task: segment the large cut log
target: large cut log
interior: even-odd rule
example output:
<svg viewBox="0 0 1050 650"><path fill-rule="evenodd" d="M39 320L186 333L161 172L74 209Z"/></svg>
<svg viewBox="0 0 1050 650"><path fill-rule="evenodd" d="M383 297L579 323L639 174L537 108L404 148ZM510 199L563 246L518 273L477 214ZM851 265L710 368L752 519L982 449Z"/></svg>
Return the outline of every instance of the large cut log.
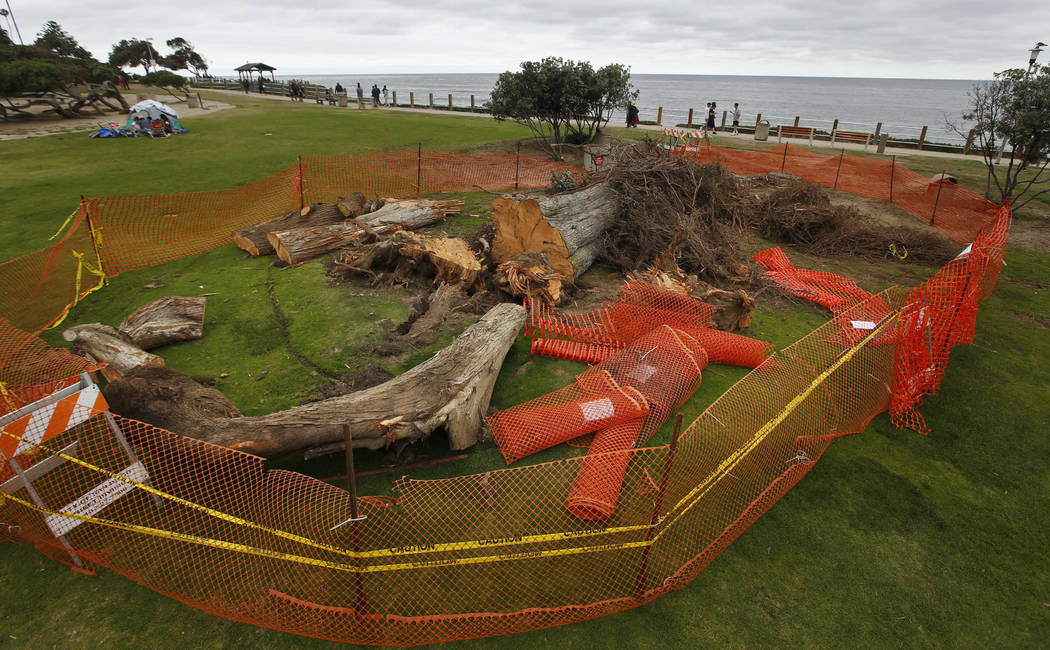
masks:
<svg viewBox="0 0 1050 650"><path fill-rule="evenodd" d="M382 203L377 200L368 200L361 192L356 192L335 202L314 204L241 230L235 231L232 237L235 244L253 256L274 254L274 248L267 237L268 233L334 224L348 218L355 218L375 209Z"/></svg>
<svg viewBox="0 0 1050 650"><path fill-rule="evenodd" d="M143 350L147 350L182 341L200 339L203 335L203 323L206 297L189 297L171 296L156 300L145 305L126 317L118 329L129 337L134 344Z"/></svg>
<svg viewBox="0 0 1050 650"><path fill-rule="evenodd" d="M463 449L475 444L494 384L505 356L525 321L525 310L517 305L503 303L492 308L478 322L467 329L450 345L409 371L378 386L264 416L226 418L200 412L187 403L177 423L173 422L170 404L165 406L165 424L177 433L268 458L277 458L303 448L315 448L343 440L343 424L350 425L354 447L380 449L398 440L417 440L440 428L447 430L452 449ZM105 393L115 412L152 423L154 418L152 399L119 398L129 382L122 380L108 386ZM124 411L131 401L139 406L137 410Z"/></svg>
<svg viewBox="0 0 1050 650"><path fill-rule="evenodd" d="M435 273L423 272L427 276L433 276L435 283L461 284L469 288L474 286L480 278L482 266L464 239L453 237L434 238L423 235L401 231L394 233L393 243L402 257L413 261L416 265L425 267L432 266Z"/></svg>
<svg viewBox="0 0 1050 650"><path fill-rule="evenodd" d="M110 326L99 323L91 323L72 327L64 331L62 335L65 340L73 343L72 351L79 354L87 354L96 361L108 363L107 367L101 369L103 376L110 380L118 379L139 366L164 366L163 358L144 351L135 345L129 336Z"/></svg>
<svg viewBox="0 0 1050 650"><path fill-rule="evenodd" d="M544 255L553 271L569 278L576 278L590 267L600 252L602 235L615 222L618 212L618 205L615 194L603 184L596 184L578 191L536 199L516 200L508 196L494 198L492 205L495 233L492 249L492 260L498 264L509 261L522 253L539 253Z"/></svg>
<svg viewBox="0 0 1050 650"><path fill-rule="evenodd" d="M399 229L414 230L442 221L448 214L459 213L463 202L458 200L447 200L437 201L426 199L387 199L382 208L355 219L326 226L292 229L269 233L267 237L279 258L289 264L297 264L350 243L356 238L366 235L382 235Z"/></svg>

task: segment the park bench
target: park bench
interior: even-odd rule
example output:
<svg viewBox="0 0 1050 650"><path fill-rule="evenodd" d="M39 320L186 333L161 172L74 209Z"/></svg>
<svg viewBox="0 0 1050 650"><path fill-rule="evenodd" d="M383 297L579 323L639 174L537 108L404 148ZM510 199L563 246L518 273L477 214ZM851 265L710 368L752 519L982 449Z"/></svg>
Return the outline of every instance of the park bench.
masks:
<svg viewBox="0 0 1050 650"><path fill-rule="evenodd" d="M778 142L780 142L783 137L803 137L808 138L810 143L812 144L815 132L815 128L811 127L805 127L781 125L777 128L778 134Z"/></svg>
<svg viewBox="0 0 1050 650"><path fill-rule="evenodd" d="M872 141L874 137L872 133L853 131L848 131L833 129L831 137L831 144L833 145L837 142L848 142L864 144L865 150Z"/></svg>

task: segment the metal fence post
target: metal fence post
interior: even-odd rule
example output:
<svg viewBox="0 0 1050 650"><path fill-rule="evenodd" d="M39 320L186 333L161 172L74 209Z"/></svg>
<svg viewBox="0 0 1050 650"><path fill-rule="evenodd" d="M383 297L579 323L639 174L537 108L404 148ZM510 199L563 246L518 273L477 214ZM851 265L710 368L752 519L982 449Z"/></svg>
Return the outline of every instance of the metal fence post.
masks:
<svg viewBox="0 0 1050 650"><path fill-rule="evenodd" d="M844 155L844 148L840 154L840 158L837 169L833 189L837 189L837 185L843 161Z"/></svg>
<svg viewBox="0 0 1050 650"><path fill-rule="evenodd" d="M677 413L675 425L664 466L658 491L645 541L646 545L643 551L638 574L636 578L635 593L636 599L643 599L647 574L648 562L652 546L652 542L662 507L666 489L680 436L683 417L681 413Z"/></svg>
<svg viewBox="0 0 1050 650"><path fill-rule="evenodd" d="M893 203L893 194L895 171L895 161L896 157L894 154L891 158L891 173L890 180L889 201Z"/></svg>
<svg viewBox="0 0 1050 650"><path fill-rule="evenodd" d="M301 155L297 157L298 163L298 173L297 180L300 202L300 209L305 208L304 188L303 169L302 156Z"/></svg>
<svg viewBox="0 0 1050 650"><path fill-rule="evenodd" d="M514 187L516 191L519 189L519 181L520 159L520 139L516 144L515 167L515 183Z"/></svg>
<svg viewBox="0 0 1050 650"><path fill-rule="evenodd" d="M783 173L786 167L786 161L788 150L788 143L785 143L783 156L782 161L781 173L782 171Z"/></svg>
<svg viewBox="0 0 1050 650"><path fill-rule="evenodd" d="M944 182L945 176L945 172L943 169L938 184L938 190L935 198L935 202L933 207L930 224L932 226L934 226L937 209L939 203L939 199Z"/></svg>

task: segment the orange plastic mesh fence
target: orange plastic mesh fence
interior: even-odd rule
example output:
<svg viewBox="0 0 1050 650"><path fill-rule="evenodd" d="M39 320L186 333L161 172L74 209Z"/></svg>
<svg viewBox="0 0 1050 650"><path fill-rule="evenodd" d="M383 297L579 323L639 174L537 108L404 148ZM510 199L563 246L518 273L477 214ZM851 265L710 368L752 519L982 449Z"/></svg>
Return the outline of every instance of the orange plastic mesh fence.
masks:
<svg viewBox="0 0 1050 650"><path fill-rule="evenodd" d="M979 233L976 239L933 277L912 291L901 314L901 343L898 347L894 376L894 390L891 414L897 426L906 426L923 433L929 432L918 409L924 395L936 394L946 367L950 350L955 345L972 343L974 335L979 302L990 294L1001 268L1008 233L1012 217L1010 209L1007 205L1002 207L992 227Z"/></svg>
<svg viewBox="0 0 1050 650"><path fill-rule="evenodd" d="M835 437L860 431L893 401L893 415L912 424L921 395L935 391L951 346L971 340L978 301L991 290L1000 266L1011 212L1004 206L997 219L961 257L912 294L896 288L849 307L797 343L773 354L725 393L681 433L676 447L638 447L649 418L668 413L699 384L700 348L713 358L714 343L700 338L710 328L661 323L631 341L622 341L612 308L575 322L547 311L541 323L558 337L604 345L603 364L573 380L574 394L554 407L600 394L613 406L587 456L438 480L399 480L392 495L360 498L361 520L351 522L348 492L298 473L265 469L260 458L202 443L143 423L100 412L63 433L9 459L0 468L0 519L58 561L106 567L181 601L231 619L314 637L369 644L410 645L513 633L589 619L637 606L685 585L809 471ZM4 382L20 367L19 387L38 386L35 395L62 384L86 366L1 322ZM842 337L843 323L882 314L858 335ZM617 302L683 317L682 307ZM46 266L46 261L22 261L12 278ZM10 461L33 476L33 497ZM132 255L112 258L115 268L136 263ZM693 352L666 353L680 343ZM203 237L186 249L208 245ZM605 403L591 415L609 413Z"/></svg>
<svg viewBox="0 0 1050 650"><path fill-rule="evenodd" d="M229 244L234 231L302 207L306 203L332 200L353 191L382 196L397 197L442 191L471 191L476 184L494 190L543 188L550 184L551 174L581 171L569 165L515 154L471 154L409 151L368 154L302 157L292 165L270 177L246 186L223 191L84 199L59 242L42 250L0 264L0 315L21 332L0 343L0 359L6 358L5 349L61 320L70 307L91 290L101 287L104 277L180 259ZM0 365L0 384L17 393L21 373ZM416 178L423 178L422 187L417 189Z"/></svg>
<svg viewBox="0 0 1050 650"><path fill-rule="evenodd" d="M105 273L111 276L197 254L229 243L232 232L312 203L329 201L357 190L369 196L400 197L429 193L475 191L478 185L490 190L535 189L550 186L551 174L579 170L567 164L511 154L477 154L404 151L382 153L299 157L297 162L270 177L246 186L222 191L87 199L87 210L99 240Z"/></svg>
<svg viewBox="0 0 1050 650"><path fill-rule="evenodd" d="M925 177L891 160L863 157L842 153L833 155L816 153L788 144L761 151L746 151L727 149L706 143L696 146L677 148L674 153L704 162L717 162L735 173L754 174L781 172L797 176L811 182L840 189L860 196L891 201L937 229L956 242L964 243L972 241L979 230L990 225L999 208L980 195L953 182Z"/></svg>
<svg viewBox="0 0 1050 650"><path fill-rule="evenodd" d="M597 455L435 481L401 480L395 488L395 499L362 498L361 521L351 523L347 492L293 472L263 470L261 459L184 438L133 420L99 414L45 444L36 460L77 441L76 454L33 482L43 504L38 506L19 488L0 507L0 520L19 522L21 534L57 560L70 561L55 529L87 564L109 567L160 592L228 618L317 637L362 643L406 645L509 633L578 621L636 606L684 584L810 469L833 437L860 430L890 399L883 377L892 373L893 347L871 344L894 331L891 319L847 351L827 341L833 322L779 353L727 392L682 433L673 457L667 447L633 449L623 444ZM605 520L581 519L580 481L593 480L587 503L600 500L602 487L620 488L615 509ZM110 503L96 512L83 507L83 494L110 495ZM126 435L138 460L132 459L113 434L115 425ZM899 304L903 292L883 293L882 300ZM610 432L628 445L633 431ZM0 482L16 478L5 466ZM593 473L596 460L606 471Z"/></svg>

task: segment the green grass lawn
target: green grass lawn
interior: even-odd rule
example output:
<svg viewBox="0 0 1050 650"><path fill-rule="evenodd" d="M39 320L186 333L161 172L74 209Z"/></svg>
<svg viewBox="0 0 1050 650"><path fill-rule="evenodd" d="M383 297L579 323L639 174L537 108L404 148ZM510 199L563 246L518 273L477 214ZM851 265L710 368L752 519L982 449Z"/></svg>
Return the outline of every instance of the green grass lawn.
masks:
<svg viewBox="0 0 1050 650"><path fill-rule="evenodd" d="M457 647L517 647L524 644L570 647L743 646L900 646L1039 647L1050 635L1050 554L1045 538L1050 526L1050 408L1048 254L1010 249L997 289L980 311L975 345L954 350L941 393L923 407L932 435L895 430L883 414L864 433L836 441L806 478L687 587L639 609L571 626L461 644ZM297 155L415 147L453 150L527 135L525 128L468 117L335 110L223 95L221 101L236 101L240 108L186 124L192 134L166 140L97 141L77 134L0 143L0 222L0 260L38 249L75 206L79 195L131 194L220 189L257 180L290 164ZM75 308L65 324L98 320L116 325L129 310L162 295L209 293L204 339L159 350L170 366L217 386L247 413L269 412L301 402L327 381L290 358L275 322L268 281L287 318L290 344L325 372L339 373L362 363L361 350L407 313L409 294L329 283L319 261L284 271L229 246L199 256L121 275ZM327 647L331 644L230 622L177 603L107 570L88 578L48 559L26 544L7 544L0 565L0 643L10 647L115 646ZM529 356L527 342L520 338L508 354L492 398L500 409L565 384L583 365ZM826 314L810 304L760 299L749 334L785 347L825 321ZM455 476L503 466L496 447L488 441L462 459L410 474L416 479ZM689 422L745 373L738 369L713 365L696 396L681 409ZM873 274L866 263L834 259L824 269L917 284L933 270L903 264ZM410 450L399 461L390 454L356 454L359 470L449 455L437 438ZM324 478L343 473L342 455L305 462L298 455L269 464ZM464 215L440 228L452 234L466 234L485 221L485 195L467 194ZM358 485L362 494L387 494L400 472L365 476ZM399 373L448 341L443 339L388 370ZM562 446L525 462L549 460L583 450ZM666 425L653 440L664 444L671 433ZM915 158L917 165L941 166L940 160ZM808 257L792 255L800 267L817 263ZM44 336L58 345L58 331Z"/></svg>

